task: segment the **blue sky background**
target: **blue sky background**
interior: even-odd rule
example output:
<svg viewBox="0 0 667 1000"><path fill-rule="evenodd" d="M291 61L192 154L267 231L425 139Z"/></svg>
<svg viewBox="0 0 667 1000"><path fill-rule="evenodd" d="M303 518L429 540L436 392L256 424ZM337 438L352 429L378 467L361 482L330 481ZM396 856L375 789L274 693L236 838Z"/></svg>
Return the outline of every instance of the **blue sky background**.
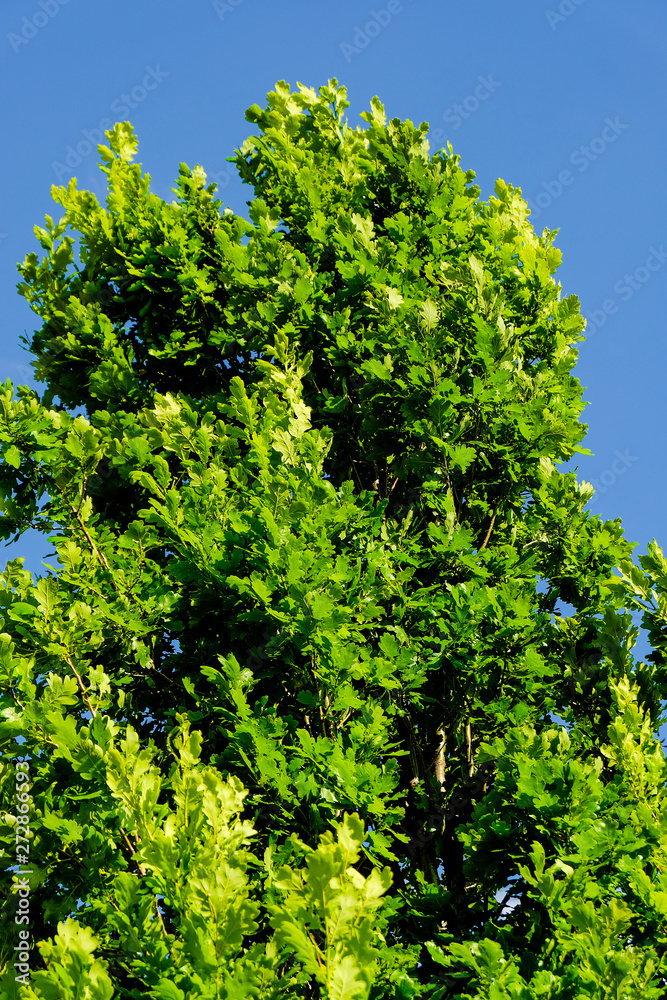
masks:
<svg viewBox="0 0 667 1000"><path fill-rule="evenodd" d="M590 507L605 518L622 517L627 537L642 551L653 537L667 545L663 512L667 483L665 307L667 303L667 147L665 106L667 91L667 4L662 0L514 0L510 5L483 0L379 0L376 4L346 0L94 0L4 0L0 14L1 111L5 153L0 164L3 196L0 206L1 379L35 386L20 336L33 333L36 318L16 292L16 262L39 247L31 229L47 214L61 215L50 199L50 185L76 178L103 198L105 178L96 166L97 129L128 117L139 133L139 159L152 176L153 190L169 201L179 162L201 163L233 210L243 214L249 194L225 160L252 130L243 113L281 79L318 87L334 76L349 89L351 124L377 94L391 116L432 123L434 150L450 140L465 169L475 169L483 197L488 198L498 177L519 187L534 207L534 227L558 229L563 294L576 293L589 320L589 340L582 346L576 374L586 389L587 446L595 457L578 459L580 476L599 486ZM26 567L39 574L49 545L37 535L1 552L0 563L13 554L26 555Z"/></svg>

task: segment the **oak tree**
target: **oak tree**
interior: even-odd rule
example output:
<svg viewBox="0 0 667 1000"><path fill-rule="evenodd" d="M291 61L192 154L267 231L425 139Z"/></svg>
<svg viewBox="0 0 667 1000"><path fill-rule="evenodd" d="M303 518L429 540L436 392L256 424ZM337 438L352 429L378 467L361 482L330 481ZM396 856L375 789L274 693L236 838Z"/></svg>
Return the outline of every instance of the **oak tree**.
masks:
<svg viewBox="0 0 667 1000"><path fill-rule="evenodd" d="M554 231L533 232L521 191L500 180L486 202L450 147L431 153L426 126L387 118L377 98L354 129L345 119L346 91L334 80L318 91L282 83L246 116L256 129L233 159L252 193L247 219L222 206L202 167L181 165L171 204L152 194L131 125L118 123L98 151L109 183L105 207L73 181L52 191L64 214L35 230L42 250L20 264L20 290L41 320L29 343L42 393L5 383L0 398L0 531L6 540L36 528L51 539L58 561L37 579L15 558L2 573L0 655L0 832L4 869L1 997L52 998L505 998L662 997L667 981L667 816L664 755L656 735L666 692L667 562L655 542L637 562L617 520L605 523L586 509L593 488L558 467L583 451L582 389L572 373L584 325L576 296L561 295ZM633 657L639 611L652 649L645 662Z"/></svg>

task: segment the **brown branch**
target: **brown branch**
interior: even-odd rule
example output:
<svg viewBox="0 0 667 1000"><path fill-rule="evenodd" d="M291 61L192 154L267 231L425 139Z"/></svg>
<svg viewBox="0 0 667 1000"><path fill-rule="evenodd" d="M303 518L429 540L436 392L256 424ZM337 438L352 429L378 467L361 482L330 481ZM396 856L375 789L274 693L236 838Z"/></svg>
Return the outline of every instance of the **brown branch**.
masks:
<svg viewBox="0 0 667 1000"><path fill-rule="evenodd" d="M78 506L76 510L76 514L78 518L78 516L85 498L86 494L87 476L84 474L82 481L81 488L81 493Z"/></svg>
<svg viewBox="0 0 667 1000"><path fill-rule="evenodd" d="M112 574L111 569L107 560L103 553L98 549L86 527L78 511L70 503L70 509L75 516L80 527L94 555L111 576L111 584L114 590L120 594L120 590L116 584Z"/></svg>
<svg viewBox="0 0 667 1000"><path fill-rule="evenodd" d="M121 827L121 833L132 855L134 855L135 851L125 831ZM139 872L144 877L146 873L146 870L142 864L137 861L135 862ZM137 839L135 836L135 840Z"/></svg>
<svg viewBox="0 0 667 1000"><path fill-rule="evenodd" d="M356 463L356 459L352 459L351 469L353 474L356 478L359 488L362 492L364 488L358 473L355 467Z"/></svg>
<svg viewBox="0 0 667 1000"><path fill-rule="evenodd" d="M376 476L376 478L373 483L372 488L374 492L379 493L380 479L380 473L377 461L373 460L373 465Z"/></svg>
<svg viewBox="0 0 667 1000"><path fill-rule="evenodd" d="M474 770L474 761L472 751L472 739L470 718L468 719L466 725L467 760L468 766L468 776L472 777Z"/></svg>
<svg viewBox="0 0 667 1000"><path fill-rule="evenodd" d="M326 711L322 717L322 721L325 734L326 734L326 722L329 721L329 738L336 742L337 735L334 721L332 717L330 700L328 692L325 695L325 707Z"/></svg>
<svg viewBox="0 0 667 1000"><path fill-rule="evenodd" d="M445 780L445 752L446 740L444 727L438 730L436 735L441 738L441 742L438 748L434 763L436 777L441 788L444 786Z"/></svg>
<svg viewBox="0 0 667 1000"><path fill-rule="evenodd" d="M481 546L479 551L485 548L490 538L495 522L497 514L497 511L494 511L487 533L485 538Z"/></svg>
<svg viewBox="0 0 667 1000"><path fill-rule="evenodd" d="M80 687L83 697L86 702L94 719L97 713L92 704L89 698L82 678L76 669L70 657L66 655L64 658L70 668L76 677Z"/></svg>

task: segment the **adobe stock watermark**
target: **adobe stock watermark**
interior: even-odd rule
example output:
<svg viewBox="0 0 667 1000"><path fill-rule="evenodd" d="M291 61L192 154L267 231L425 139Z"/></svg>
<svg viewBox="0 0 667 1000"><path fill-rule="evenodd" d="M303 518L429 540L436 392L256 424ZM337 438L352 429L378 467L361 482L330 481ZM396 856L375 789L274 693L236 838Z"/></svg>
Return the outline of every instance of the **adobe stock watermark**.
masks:
<svg viewBox="0 0 667 1000"><path fill-rule="evenodd" d="M265 629L260 638L264 641L261 644L252 648L246 649L246 667L251 670L255 670L271 658L271 653L267 651L270 643L277 638L280 633L278 629Z"/></svg>
<svg viewBox="0 0 667 1000"><path fill-rule="evenodd" d="M465 97L462 101L451 106L443 114L443 120L454 130L458 129L463 123L467 119L478 110L482 103L486 101L502 84L494 79L493 74L485 76L479 75L477 84L472 92ZM444 129L438 128L430 134L435 142L445 138L446 133Z"/></svg>
<svg viewBox="0 0 667 1000"><path fill-rule="evenodd" d="M13 964L16 970L15 981L28 986L30 971L30 884L29 877L34 871L29 867L30 841L30 783L29 762L19 761L16 764L15 779L15 812L16 816L15 845L16 863L19 869L13 876L13 887L17 900L14 921L18 928L19 944L14 946L15 956Z"/></svg>
<svg viewBox="0 0 667 1000"><path fill-rule="evenodd" d="M63 161L53 161L51 165L59 182L74 169L79 166L84 159L97 149L97 145L106 143L104 132L113 128L114 121L126 120L131 110L135 110L170 74L162 70L158 67L146 66L145 74L139 83L133 87L129 93L124 92L110 104L110 112L116 116L113 121L109 118L102 118L95 129L82 129L83 138L74 145L67 145Z"/></svg>
<svg viewBox="0 0 667 1000"><path fill-rule="evenodd" d="M39 0L39 8L30 17L24 16L22 20L20 33L10 32L7 36L8 41L14 52L18 52L23 46L28 44L59 12L62 6L68 4L71 0Z"/></svg>
<svg viewBox="0 0 667 1000"><path fill-rule="evenodd" d="M402 0L388 0L386 6L379 9L372 9L369 13L369 20L362 25L355 25L354 34L351 42L340 42L339 47L349 65L354 55L360 55L370 44L391 22L395 16L403 12L404 6Z"/></svg>
<svg viewBox="0 0 667 1000"><path fill-rule="evenodd" d="M15 372L17 378L34 378L35 372L31 366L19 363L10 363L9 367Z"/></svg>
<svg viewBox="0 0 667 1000"><path fill-rule="evenodd" d="M228 168L224 168L217 172L207 172L207 184L215 183L217 187L216 194L225 189L231 181L234 174Z"/></svg>
<svg viewBox="0 0 667 1000"><path fill-rule="evenodd" d="M650 247L648 255L643 265L638 266L631 274L627 273L613 284L613 291L621 298L622 302L626 302L651 279L652 274L660 270L667 261L667 255L663 244L658 248ZM587 338L591 337L595 332L605 324L608 318L618 312L619 305L616 299L608 298L601 304L601 308L593 310L584 316L587 322L586 331Z"/></svg>
<svg viewBox="0 0 667 1000"><path fill-rule="evenodd" d="M623 123L617 115L614 119L606 118L604 127L599 135L590 140L587 145L582 145L573 151L569 158L569 163L581 173L585 172L592 163L605 153L609 146L615 142L618 138L630 125ZM543 211L562 195L563 191L575 181L575 175L568 169L562 169L554 180L541 182L543 190L538 193L533 200L525 199L531 211L531 221L537 219Z"/></svg>
<svg viewBox="0 0 667 1000"><path fill-rule="evenodd" d="M234 10L243 4L245 0L213 0L212 6L216 12L219 19L223 21L226 15L234 12Z"/></svg>
<svg viewBox="0 0 667 1000"><path fill-rule="evenodd" d="M638 457L631 454L629 448L622 452L617 450L613 461L610 466L602 472L596 480L590 480L591 485L595 488L596 493L603 494L615 484L618 478L626 473L630 467L638 461Z"/></svg>
<svg viewBox="0 0 667 1000"><path fill-rule="evenodd" d="M562 0L557 10L549 9L545 11L545 15L550 26L553 31L562 23L574 14L578 7L583 4L586 0Z"/></svg>

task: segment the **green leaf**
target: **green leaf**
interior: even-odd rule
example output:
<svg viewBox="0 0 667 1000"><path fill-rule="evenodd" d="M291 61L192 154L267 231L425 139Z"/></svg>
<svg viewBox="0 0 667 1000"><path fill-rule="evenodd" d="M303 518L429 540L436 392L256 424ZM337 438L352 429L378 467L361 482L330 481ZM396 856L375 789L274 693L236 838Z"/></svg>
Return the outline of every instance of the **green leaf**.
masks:
<svg viewBox="0 0 667 1000"><path fill-rule="evenodd" d="M130 163L136 154L138 149L138 140L129 121L116 124L112 130L105 132L106 137L108 138L111 149L122 162Z"/></svg>
<svg viewBox="0 0 667 1000"><path fill-rule="evenodd" d="M439 321L439 311L436 305L431 300L426 300L420 307L419 313L420 317L429 333L436 327Z"/></svg>
<svg viewBox="0 0 667 1000"><path fill-rule="evenodd" d="M3 451L5 462L17 469L20 467L21 461L21 454L19 450L16 446L12 445Z"/></svg>

